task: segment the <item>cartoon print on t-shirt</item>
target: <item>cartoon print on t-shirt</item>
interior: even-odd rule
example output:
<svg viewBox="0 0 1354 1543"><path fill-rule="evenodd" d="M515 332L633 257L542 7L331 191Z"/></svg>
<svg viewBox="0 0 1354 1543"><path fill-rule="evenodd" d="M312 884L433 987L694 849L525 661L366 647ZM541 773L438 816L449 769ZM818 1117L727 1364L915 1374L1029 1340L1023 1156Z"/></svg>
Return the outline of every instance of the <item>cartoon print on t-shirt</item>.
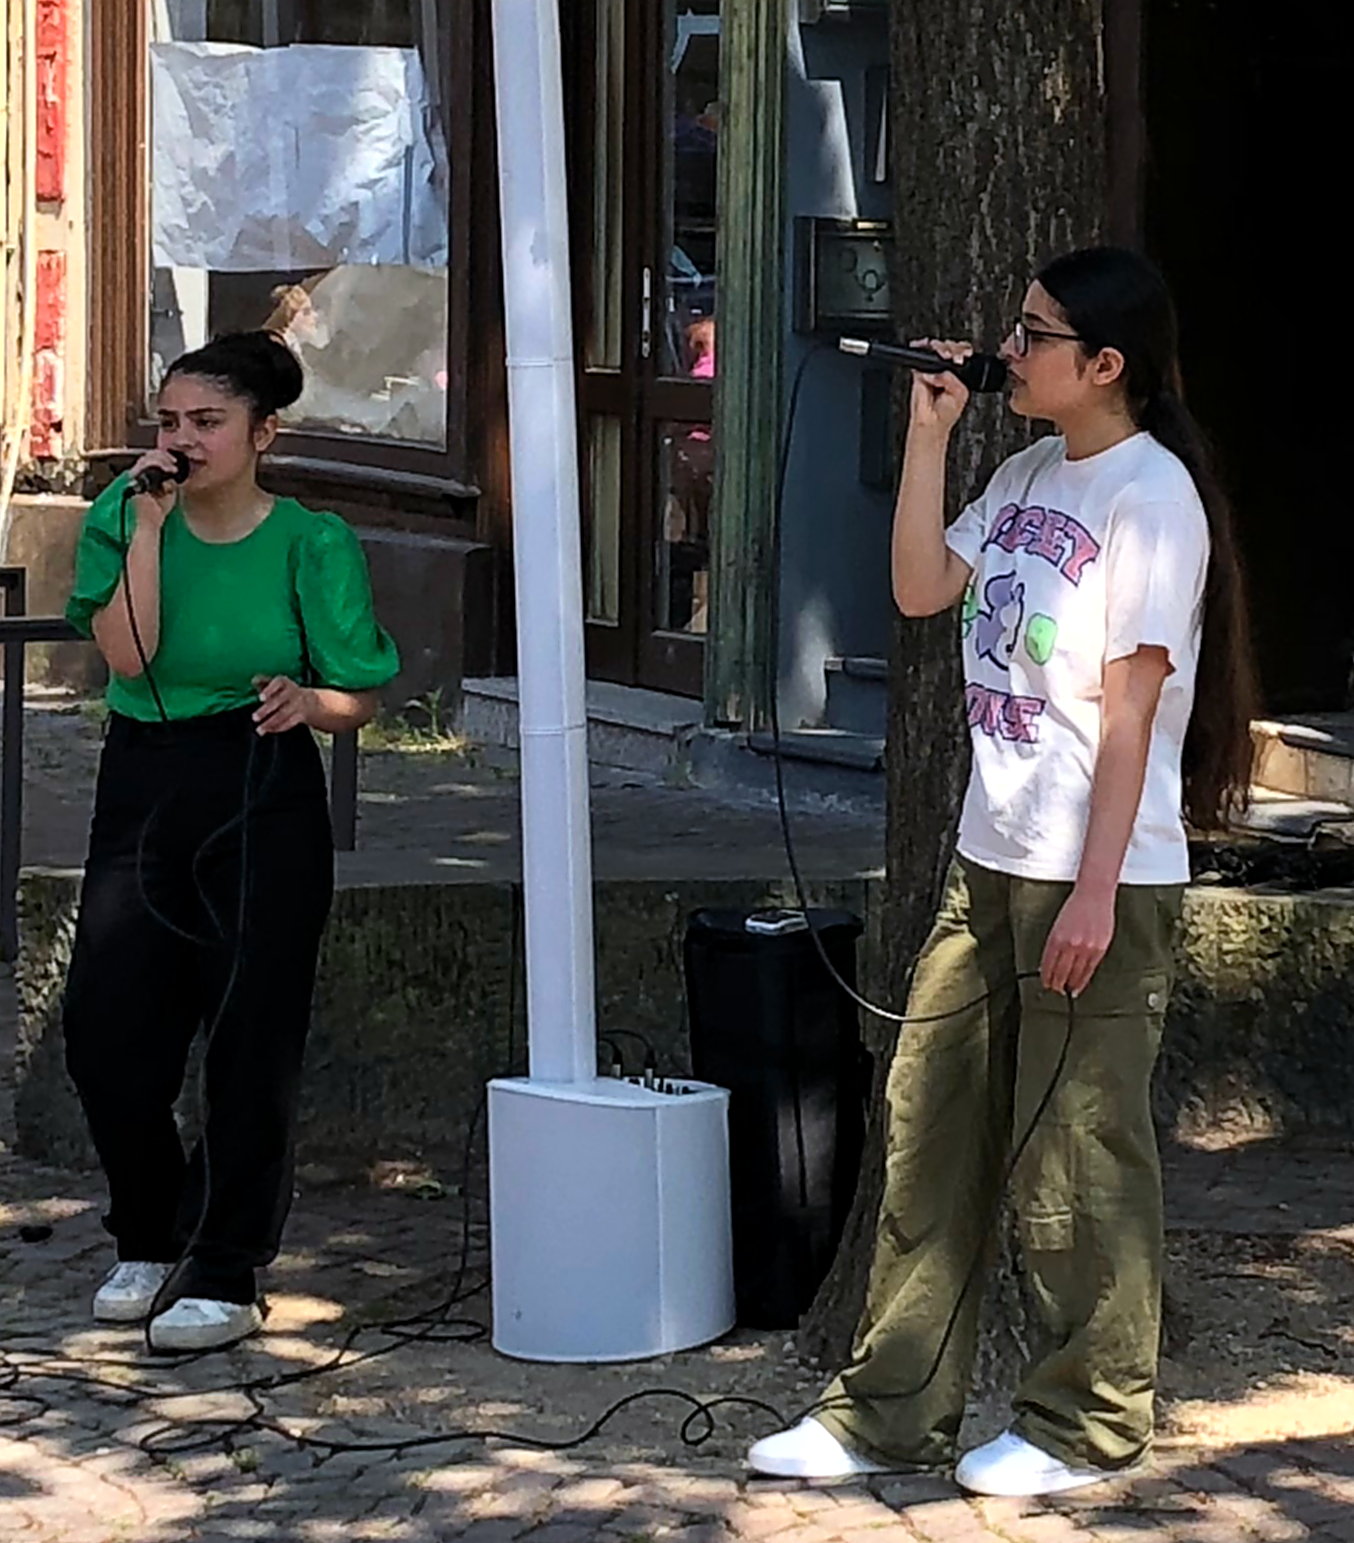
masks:
<svg viewBox="0 0 1354 1543"><path fill-rule="evenodd" d="M1017 582L1014 572L995 576L984 587L985 609L980 609L975 617L973 634L975 651L979 658L988 658L1000 668L1007 671L1019 638L1024 615L1024 584Z"/></svg>
<svg viewBox="0 0 1354 1543"><path fill-rule="evenodd" d="M1097 560L1101 553L1101 544L1077 519L1060 511L1036 506L1025 507L1013 502L1000 509L993 530L984 543L983 551L994 545L1011 554L1022 550L1054 567L1075 586L1079 586L1086 568Z"/></svg>
<svg viewBox="0 0 1354 1543"><path fill-rule="evenodd" d="M1058 633L1057 623L1051 616L1036 612L1030 618L1026 628L1025 639L1026 651L1033 662L1040 667L1047 665L1053 655Z"/></svg>
<svg viewBox="0 0 1354 1543"><path fill-rule="evenodd" d="M1039 720L1048 705L1043 698L1015 695L997 690L978 683L969 683L966 687L966 713L968 724L991 739L1018 744L1037 744L1039 740Z"/></svg>

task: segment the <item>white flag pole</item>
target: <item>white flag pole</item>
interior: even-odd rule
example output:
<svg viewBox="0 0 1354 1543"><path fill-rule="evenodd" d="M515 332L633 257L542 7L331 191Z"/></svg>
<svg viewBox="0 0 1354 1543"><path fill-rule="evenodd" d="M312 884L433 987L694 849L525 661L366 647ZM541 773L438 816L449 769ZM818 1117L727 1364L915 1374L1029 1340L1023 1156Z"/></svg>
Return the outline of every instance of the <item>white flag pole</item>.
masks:
<svg viewBox="0 0 1354 1543"><path fill-rule="evenodd" d="M593 916L577 443L560 40L556 0L495 0L494 17L516 588L530 1077L551 1082L590 1082L596 1072Z"/></svg>
<svg viewBox="0 0 1354 1543"><path fill-rule="evenodd" d="M734 1319L726 1091L675 1077L647 1083L596 1077L596 1029L578 474L558 0L493 0L516 576L530 1076L491 1081L488 1100L494 1348L530 1360L583 1362L643 1358L706 1342L729 1329Z"/></svg>

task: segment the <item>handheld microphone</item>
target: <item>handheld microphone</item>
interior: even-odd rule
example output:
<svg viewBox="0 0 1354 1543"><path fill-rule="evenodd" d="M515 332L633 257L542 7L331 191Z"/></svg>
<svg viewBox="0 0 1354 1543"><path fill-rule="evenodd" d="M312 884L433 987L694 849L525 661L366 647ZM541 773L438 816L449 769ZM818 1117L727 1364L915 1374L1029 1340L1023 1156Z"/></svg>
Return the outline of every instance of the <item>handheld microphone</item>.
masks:
<svg viewBox="0 0 1354 1543"><path fill-rule="evenodd" d="M1008 369L1004 361L993 355L975 354L961 362L948 360L929 350L869 340L842 337L837 341L840 351L856 356L876 358L924 373L952 372L971 391L982 393L999 391L1006 384Z"/></svg>
<svg viewBox="0 0 1354 1543"><path fill-rule="evenodd" d="M148 466L132 479L129 488L129 496L160 492L170 482L181 485L191 476L192 466L185 454L179 451L170 451L175 464L173 472L157 466Z"/></svg>

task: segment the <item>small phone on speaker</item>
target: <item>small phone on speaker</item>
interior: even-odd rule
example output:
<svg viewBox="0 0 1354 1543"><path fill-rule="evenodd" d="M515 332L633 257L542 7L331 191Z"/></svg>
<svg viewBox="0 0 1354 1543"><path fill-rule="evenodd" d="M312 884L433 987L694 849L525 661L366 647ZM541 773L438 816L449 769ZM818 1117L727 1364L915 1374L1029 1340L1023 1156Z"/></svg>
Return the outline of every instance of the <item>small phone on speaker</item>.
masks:
<svg viewBox="0 0 1354 1543"><path fill-rule="evenodd" d="M747 932L765 935L780 935L807 930L809 925L807 917L803 911L774 908L751 913L744 924Z"/></svg>

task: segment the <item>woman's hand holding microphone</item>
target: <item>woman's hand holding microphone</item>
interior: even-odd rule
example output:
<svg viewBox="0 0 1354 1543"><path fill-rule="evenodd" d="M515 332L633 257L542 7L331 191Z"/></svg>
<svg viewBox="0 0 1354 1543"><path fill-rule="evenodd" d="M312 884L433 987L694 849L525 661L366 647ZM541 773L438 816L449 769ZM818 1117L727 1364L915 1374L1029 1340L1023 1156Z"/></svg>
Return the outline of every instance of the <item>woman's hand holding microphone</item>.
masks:
<svg viewBox="0 0 1354 1543"><path fill-rule="evenodd" d="M157 538L177 502L187 465L180 453L154 448L141 457L130 470L134 485L147 472L166 474L162 480L152 477L153 487L136 493L132 500L139 532L143 530ZM257 676L253 683L259 694L260 704L254 715L257 732L262 735L284 733L304 724L313 724L318 716L316 692L284 676L273 677Z"/></svg>
<svg viewBox="0 0 1354 1543"><path fill-rule="evenodd" d="M896 504L891 550L894 601L906 617L932 616L956 603L969 579L970 568L945 546L944 525L946 462L950 436L967 406L971 392L952 372L925 373L918 371L913 374L908 442ZM972 344L921 338L910 345L957 363L972 356Z"/></svg>
<svg viewBox="0 0 1354 1543"><path fill-rule="evenodd" d="M134 487L145 472L166 474L151 490L137 492L132 500L138 528L147 527L158 532L177 503L187 464L181 454L156 448L146 452L133 466L130 473Z"/></svg>
<svg viewBox="0 0 1354 1543"><path fill-rule="evenodd" d="M950 435L967 406L972 393L955 374L948 372L929 374L914 372L911 393L911 425L913 430ZM927 349L943 358L959 363L972 356L975 351L971 343L929 339L912 339L910 347Z"/></svg>

